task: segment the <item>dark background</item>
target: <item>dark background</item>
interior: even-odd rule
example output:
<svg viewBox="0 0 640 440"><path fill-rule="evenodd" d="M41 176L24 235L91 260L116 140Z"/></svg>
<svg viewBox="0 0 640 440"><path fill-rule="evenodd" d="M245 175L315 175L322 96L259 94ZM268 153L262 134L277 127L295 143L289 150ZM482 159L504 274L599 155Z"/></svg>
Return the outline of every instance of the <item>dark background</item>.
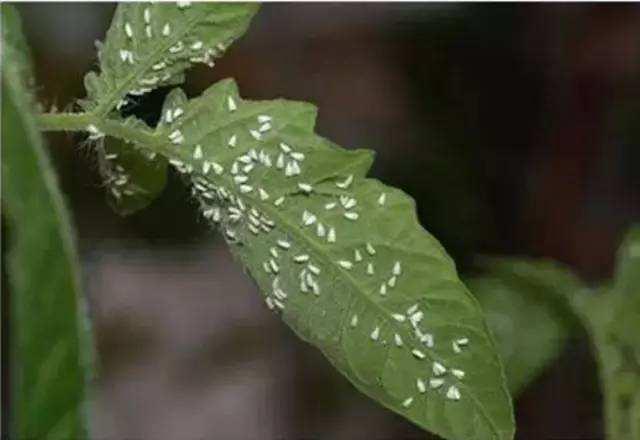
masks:
<svg viewBox="0 0 640 440"><path fill-rule="evenodd" d="M215 80L236 77L244 97L254 99L288 98L313 102L319 106L318 132L346 147L369 147L378 153L373 175L410 193L417 201L421 221L453 255L463 273L470 270L475 254L547 256L571 265L585 279L594 283L611 275L616 247L627 225L640 219L640 4L336 4L265 4L250 30L213 69L198 67L189 73L185 90L196 96ZM98 376L92 399L94 439L424 439L421 431L357 393L313 348L304 344L267 311L251 283L232 260L221 240L200 221L184 187L174 175L162 197L146 210L126 219L113 214L105 203L94 160L79 136L49 134L51 151L76 224L97 347ZM96 65L93 40L104 38L114 4L20 4L26 34L33 48L43 105L70 110L74 99L84 96L82 75ZM603 437L602 412L595 368L585 338L576 334L558 362L517 399L518 439L590 439ZM166 90L148 96L134 112L151 123Z"/></svg>

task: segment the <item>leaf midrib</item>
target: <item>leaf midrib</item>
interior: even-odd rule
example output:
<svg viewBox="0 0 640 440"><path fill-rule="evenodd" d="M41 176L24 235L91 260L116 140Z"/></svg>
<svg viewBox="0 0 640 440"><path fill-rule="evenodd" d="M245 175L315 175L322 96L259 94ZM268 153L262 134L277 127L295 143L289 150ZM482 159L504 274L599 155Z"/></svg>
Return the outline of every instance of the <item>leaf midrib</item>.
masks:
<svg viewBox="0 0 640 440"><path fill-rule="evenodd" d="M336 270L338 274L343 275L357 292L361 296L378 311L391 326L404 336L408 342L413 340L413 335L403 328L399 326L391 316L392 312L388 310L367 295L358 282L346 271L337 266L323 250L324 246L309 236L296 224L290 222L268 203L264 203L257 198L249 198L237 191L231 180L228 182L213 175L200 176L221 184L237 198L244 200L249 199L252 204L257 206L271 215L273 219L277 219L296 235L302 242L306 242L315 253L321 256L321 260L325 261L332 270ZM162 141L149 147L155 150L159 145L162 149L161 154L165 154L168 158L177 157L182 161L193 165L194 169L198 169L188 152L178 150L172 145ZM460 388L468 390L467 394L472 400L479 411L498 438L500 431L470 388L466 383L460 382ZM417 346L425 352L431 361L447 362L442 358L427 347ZM180 156L185 155L186 160ZM157 133L153 136L160 137ZM218 129L223 128L223 124Z"/></svg>

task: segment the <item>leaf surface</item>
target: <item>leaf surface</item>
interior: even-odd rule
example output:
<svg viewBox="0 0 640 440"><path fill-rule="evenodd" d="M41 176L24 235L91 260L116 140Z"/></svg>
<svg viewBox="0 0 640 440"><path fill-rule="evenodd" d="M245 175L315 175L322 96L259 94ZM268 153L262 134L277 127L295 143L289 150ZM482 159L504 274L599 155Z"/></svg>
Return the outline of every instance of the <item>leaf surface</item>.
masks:
<svg viewBox="0 0 640 440"><path fill-rule="evenodd" d="M88 98L80 103L87 110L98 115L105 115L115 108L119 109L155 88L180 83L184 80L184 71L197 62L213 66L213 60L223 54L232 42L244 33L258 8L258 3L183 2L173 3L154 3L126 2L118 5L104 43L98 51L100 73L91 72L84 78Z"/></svg>
<svg viewBox="0 0 640 440"><path fill-rule="evenodd" d="M114 138L106 138L101 146L97 148L99 169L107 189L107 200L112 209L120 215L124 216L132 214L146 207L161 194L166 184L168 163L165 158L143 153L132 147L122 140Z"/></svg>
<svg viewBox="0 0 640 440"><path fill-rule="evenodd" d="M59 439L86 438L84 415L85 381L88 375L89 341L80 294L77 259L67 213L41 137L36 128L33 114L34 104L26 83L33 76L17 11L5 3L2 7L2 202L8 225L10 249L6 263L9 277L11 348L10 354L12 391L10 431L15 438Z"/></svg>
<svg viewBox="0 0 640 440"><path fill-rule="evenodd" d="M454 264L437 241L419 225L413 200L401 191L365 177L373 158L369 151L342 149L313 133L316 109L308 104L279 100L255 102L241 99L234 83L226 79L212 86L199 97L182 104L179 118L162 119L155 132L156 142L139 146L162 154L193 183L193 196L200 204L203 216L221 229L232 250L258 284L266 302L300 337L314 345L361 391L420 426L449 439L506 439L514 437L513 416L502 367L479 306L458 277Z"/></svg>

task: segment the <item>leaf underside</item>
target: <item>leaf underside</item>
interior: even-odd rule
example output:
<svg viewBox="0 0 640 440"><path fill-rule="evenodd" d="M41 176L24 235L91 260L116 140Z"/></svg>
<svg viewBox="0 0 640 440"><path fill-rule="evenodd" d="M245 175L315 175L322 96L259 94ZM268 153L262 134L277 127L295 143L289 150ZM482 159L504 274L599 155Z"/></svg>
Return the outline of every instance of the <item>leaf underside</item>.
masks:
<svg viewBox="0 0 640 440"><path fill-rule="evenodd" d="M240 99L235 83L227 79L211 87L199 97L179 104L181 116L168 122L164 116L155 132L159 142L148 149L162 152L176 168L193 182L193 195L200 205L203 216L221 229L233 252L260 286L266 302L302 338L321 349L329 359L358 389L415 423L448 439L511 438L514 430L511 409L500 363L479 307L458 278L454 265L439 243L418 224L413 200L401 191L365 177L373 158L369 151L341 149L313 133L316 111L312 105L281 100L256 102Z"/></svg>
<svg viewBox="0 0 640 440"><path fill-rule="evenodd" d="M185 70L194 64L203 63L213 66L214 60L222 55L234 40L244 33L258 8L257 4L200 3L189 6L184 3L178 7L172 4L124 3L118 5L104 44L99 49L100 74L93 72L87 74L85 80L87 98L79 103L88 111L103 115L117 109L134 106L139 97L158 87L183 83ZM108 204L120 215L129 215L144 208L160 195L165 186L167 165L164 159L138 153L116 139L108 138L97 148L99 169L107 189ZM95 129L90 136L97 140L104 136ZM168 99L164 106L174 104Z"/></svg>
<svg viewBox="0 0 640 440"><path fill-rule="evenodd" d="M454 264L440 245L417 221L413 200L404 193L365 176L374 158L370 151L342 149L314 133L316 110L312 105L282 100L256 102L241 99L234 81L223 80L209 88L199 97L190 100L176 88L167 97L158 126L153 130L155 141L134 146L142 156L163 156L192 184L193 194L205 219L221 230L232 251L259 286L266 303L303 339L316 346L359 390L422 427L449 439L511 439L514 432L513 414L502 367L479 307L457 276ZM137 19L131 30L136 37L144 26L144 6L119 7L101 53L102 78L141 78L136 66L121 60L119 51L130 39L124 26ZM184 17L206 16L198 8L209 8L211 22L234 24L221 40L218 27L203 29L198 41L225 43L242 33L256 9L251 5L194 6L162 10L184 25ZM128 88L117 86L118 93L98 84L93 75L88 81L89 107L94 113L122 103L113 99ZM179 80L178 75L144 86L150 89ZM152 56L146 64L165 62L153 52ZM190 62L176 62L180 75ZM107 71L120 65L120 73ZM105 63L105 55L110 54L111 63ZM185 47L194 43L183 38Z"/></svg>
<svg viewBox="0 0 640 440"><path fill-rule="evenodd" d="M118 4L104 44L100 45L98 53L100 73L90 72L84 77L88 97L80 103L85 110L103 115L132 103L139 97L157 87L175 85L184 81L184 70L200 62L213 67L214 60L222 55L233 41L243 34L258 9L258 3L197 3L188 7L188 2L181 2L178 7L168 3L153 3L130 2Z"/></svg>
<svg viewBox="0 0 640 440"><path fill-rule="evenodd" d="M8 223L10 247L7 264L10 285L11 373L11 391L10 430L12 438L57 439L86 438L83 406L90 350L82 313L77 261L66 210L45 150L44 143L37 130L33 116L33 102L24 80L32 77L26 44L22 35L18 14L13 6L6 5L2 7L2 50L2 201Z"/></svg>

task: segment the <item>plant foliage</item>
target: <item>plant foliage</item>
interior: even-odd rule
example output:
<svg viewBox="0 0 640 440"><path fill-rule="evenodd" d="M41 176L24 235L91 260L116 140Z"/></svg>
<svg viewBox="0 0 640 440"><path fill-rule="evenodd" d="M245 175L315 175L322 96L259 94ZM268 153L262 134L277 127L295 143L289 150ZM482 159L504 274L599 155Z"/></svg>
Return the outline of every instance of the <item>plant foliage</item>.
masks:
<svg viewBox="0 0 640 440"><path fill-rule="evenodd" d="M177 88L168 95L159 125L153 129L139 127L132 145L142 157L163 157L189 181L204 218L220 229L234 253L259 286L267 306L279 315L300 337L316 346L358 389L422 427L449 439L479 438L504 439L513 438L513 415L500 361L478 305L458 278L454 264L439 243L418 224L413 200L400 191L366 177L373 157L369 151L343 149L314 133L316 110L312 105L282 100L252 102L241 98L233 81L225 80L210 87L200 96L190 100ZM88 99L84 104L89 113L98 116L134 95L168 84L175 84L195 56L202 56L242 34L255 10L255 5L214 6L210 4L137 6L120 5L100 53L101 73L88 76ZM158 46L145 35L148 26L154 36L169 22L171 40ZM139 180L138 170L122 166L124 182ZM105 130L100 119L87 131L98 138ZM206 17L205 24L194 33L194 21ZM186 57L183 51L196 47L199 52ZM138 52L148 55L138 62Z"/></svg>
<svg viewBox="0 0 640 440"><path fill-rule="evenodd" d="M11 341L11 438L57 439L86 438L84 418L85 380L88 376L88 362L91 353L80 292L77 260L67 213L33 114L34 104L30 91L32 75L28 52L17 13L13 6L4 4L2 10L2 201L8 224L10 246L7 264L10 285L11 313L10 327Z"/></svg>

